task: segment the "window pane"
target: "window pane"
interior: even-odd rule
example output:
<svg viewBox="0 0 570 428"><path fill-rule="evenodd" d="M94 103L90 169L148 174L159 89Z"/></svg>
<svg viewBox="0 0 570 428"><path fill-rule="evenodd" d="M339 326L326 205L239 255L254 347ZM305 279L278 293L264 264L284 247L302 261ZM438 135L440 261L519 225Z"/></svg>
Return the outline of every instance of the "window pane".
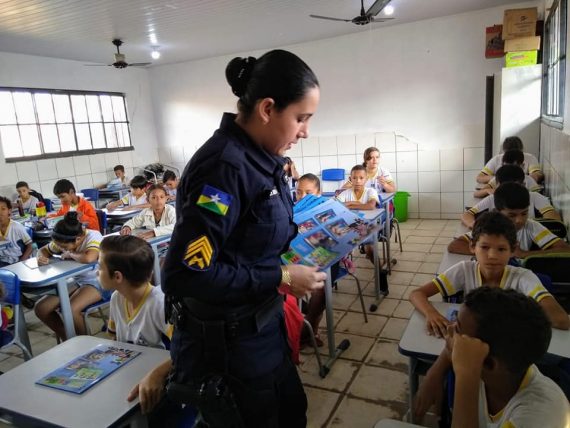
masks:
<svg viewBox="0 0 570 428"><path fill-rule="evenodd" d="M98 95L89 95L84 98L86 98L87 108L89 120L91 122L102 122L100 107L99 106Z"/></svg>
<svg viewBox="0 0 570 428"><path fill-rule="evenodd" d="M75 151L76 149L75 140L75 136L73 128L73 125L69 124L70 125L58 125L59 139L60 146L62 151Z"/></svg>
<svg viewBox="0 0 570 428"><path fill-rule="evenodd" d="M73 114L74 122L87 122L87 112L85 102L85 96L81 95L71 95L71 99Z"/></svg>
<svg viewBox="0 0 570 428"><path fill-rule="evenodd" d="M104 134L103 127L101 123L96 123L98 124L91 124L90 127L93 144L93 148L105 148L105 139Z"/></svg>
<svg viewBox="0 0 570 428"><path fill-rule="evenodd" d="M53 108L51 94L39 93L34 95L36 107L39 123L54 123L55 121L54 111Z"/></svg>
<svg viewBox="0 0 570 428"><path fill-rule="evenodd" d="M92 149L91 141L91 137L89 129L89 125L85 124L80 124L75 126L76 133L77 137L77 145L79 150L87 150Z"/></svg>
<svg viewBox="0 0 570 428"><path fill-rule="evenodd" d="M71 123L72 121L70 105L69 96L67 95L53 94L53 102L55 110L55 115L57 122L62 123Z"/></svg>
<svg viewBox="0 0 570 428"><path fill-rule="evenodd" d="M13 95L16 109L17 121L21 124L25 123L30 124L36 122L36 118L34 112L31 93L27 92L14 92Z"/></svg>
<svg viewBox="0 0 570 428"><path fill-rule="evenodd" d="M118 146L116 133L114 124L110 123L112 124L106 124L104 125L105 129L105 134L108 148L115 148Z"/></svg>
<svg viewBox="0 0 570 428"><path fill-rule="evenodd" d="M60 150L56 125L41 125L41 131L43 147L45 153L55 153L60 152Z"/></svg>
<svg viewBox="0 0 570 428"><path fill-rule="evenodd" d="M0 139L2 143L3 151L5 158L15 157L19 157L23 156L20 141L20 136L18 131L18 127L15 125L13 126L0 126Z"/></svg>
<svg viewBox="0 0 570 428"><path fill-rule="evenodd" d="M38 155L41 154L41 151L38 133L38 129L37 125L25 125L19 127L20 131L21 138L23 151L23 155L26 156Z"/></svg>
<svg viewBox="0 0 570 428"><path fill-rule="evenodd" d="M117 96L113 96L111 97L112 101L113 109L115 120L116 121L126 121L124 98L122 97Z"/></svg>
<svg viewBox="0 0 570 428"><path fill-rule="evenodd" d="M125 145L124 139L123 136L123 132L122 128L123 124L118 123L116 124L115 125L116 129L117 141L118 147L124 147Z"/></svg>
<svg viewBox="0 0 570 428"><path fill-rule="evenodd" d="M127 147L131 146L130 136L129 133L128 124L124 123L120 124L117 124L117 130L121 129L122 131L122 146L119 147Z"/></svg>
<svg viewBox="0 0 570 428"><path fill-rule="evenodd" d="M0 124L16 124L16 118L14 106L11 92L5 91L0 91Z"/></svg>
<svg viewBox="0 0 570 428"><path fill-rule="evenodd" d="M111 97L109 96L102 95L101 97L100 95L100 100L102 111L103 117L103 121L108 122L113 122L114 120L113 115L113 111Z"/></svg>

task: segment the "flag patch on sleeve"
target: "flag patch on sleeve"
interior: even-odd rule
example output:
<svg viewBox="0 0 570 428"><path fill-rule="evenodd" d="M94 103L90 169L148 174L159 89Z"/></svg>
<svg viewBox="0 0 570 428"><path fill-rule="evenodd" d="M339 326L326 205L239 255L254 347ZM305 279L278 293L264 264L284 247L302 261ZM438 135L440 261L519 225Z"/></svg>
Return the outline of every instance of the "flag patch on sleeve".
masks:
<svg viewBox="0 0 570 428"><path fill-rule="evenodd" d="M189 268L194 270L203 271L208 270L211 264L213 253L213 248L207 236L203 235L188 244L183 259L183 263Z"/></svg>
<svg viewBox="0 0 570 428"><path fill-rule="evenodd" d="M197 205L201 207L211 211L219 215L225 216L228 210L232 200L232 196L218 189L208 185L205 185L199 198L198 197Z"/></svg>

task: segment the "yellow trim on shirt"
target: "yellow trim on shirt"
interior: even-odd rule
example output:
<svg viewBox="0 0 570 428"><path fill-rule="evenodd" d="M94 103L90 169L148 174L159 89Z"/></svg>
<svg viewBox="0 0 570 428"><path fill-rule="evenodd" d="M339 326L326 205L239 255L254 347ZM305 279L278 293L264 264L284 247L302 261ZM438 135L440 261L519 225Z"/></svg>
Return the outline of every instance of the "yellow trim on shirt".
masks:
<svg viewBox="0 0 570 428"><path fill-rule="evenodd" d="M126 321L127 323L134 319L146 301L153 288L153 286L149 283L147 283L147 287L146 288L143 296L136 308L135 307L132 314L131 314L128 307L128 302L125 298L125 313L127 318Z"/></svg>
<svg viewBox="0 0 570 428"><path fill-rule="evenodd" d="M449 280L445 275L446 274L439 274L439 275L431 281L435 284L439 291L443 296L451 296L455 294L456 294L455 288L453 286Z"/></svg>
<svg viewBox="0 0 570 428"><path fill-rule="evenodd" d="M503 422L501 426L498 428L516 428L516 426L509 420L504 422Z"/></svg>
<svg viewBox="0 0 570 428"><path fill-rule="evenodd" d="M495 175L494 172L487 167L485 167L481 170L481 174L482 173L486 175L491 176Z"/></svg>
<svg viewBox="0 0 570 428"><path fill-rule="evenodd" d="M540 249L545 250L547 249L557 242L561 240L561 238L557 237L556 237L551 240L551 241L547 243Z"/></svg>
<svg viewBox="0 0 570 428"><path fill-rule="evenodd" d="M540 209L539 210L540 213L544 215L546 213L552 211L554 211L554 207L550 205L546 205L544 208Z"/></svg>
<svg viewBox="0 0 570 428"><path fill-rule="evenodd" d="M530 175L531 174L535 172L542 172L541 169L540 165L530 165L528 169Z"/></svg>
<svg viewBox="0 0 570 428"><path fill-rule="evenodd" d="M509 270L508 265L506 266L505 266L501 280L499 284L499 288L503 289L509 275L511 271Z"/></svg>
<svg viewBox="0 0 570 428"><path fill-rule="evenodd" d="M2 234L1 229L0 232L0 236L2 239L3 240L7 240L8 233L11 225L13 221L13 220L10 219L7 226L5 234Z"/></svg>
<svg viewBox="0 0 570 428"><path fill-rule="evenodd" d="M539 302L543 299L552 295L546 290L542 284L543 283L538 283L531 291L528 295L538 303Z"/></svg>

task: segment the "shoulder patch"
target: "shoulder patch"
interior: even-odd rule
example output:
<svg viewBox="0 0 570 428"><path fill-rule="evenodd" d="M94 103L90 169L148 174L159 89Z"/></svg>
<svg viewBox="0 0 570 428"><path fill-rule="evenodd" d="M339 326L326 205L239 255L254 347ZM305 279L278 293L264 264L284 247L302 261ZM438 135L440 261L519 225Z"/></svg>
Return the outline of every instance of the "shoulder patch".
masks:
<svg viewBox="0 0 570 428"><path fill-rule="evenodd" d="M205 185L197 202L197 205L203 208L211 211L219 215L225 216L230 206L232 200L232 196L218 189L208 185Z"/></svg>
<svg viewBox="0 0 570 428"><path fill-rule="evenodd" d="M213 255L213 248L207 236L202 235L188 244L182 261L188 268L199 271L204 271L210 268Z"/></svg>

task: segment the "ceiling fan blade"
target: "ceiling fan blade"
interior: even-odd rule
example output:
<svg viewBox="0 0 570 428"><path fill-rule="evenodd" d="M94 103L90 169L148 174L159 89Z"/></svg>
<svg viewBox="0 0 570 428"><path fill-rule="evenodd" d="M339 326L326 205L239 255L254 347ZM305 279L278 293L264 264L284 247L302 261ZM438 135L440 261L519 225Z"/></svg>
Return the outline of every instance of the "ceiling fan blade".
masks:
<svg viewBox="0 0 570 428"><path fill-rule="evenodd" d="M344 19L329 17L317 15L310 14L309 16L313 18L329 20L335 21L348 22L352 22L352 20L350 19Z"/></svg>
<svg viewBox="0 0 570 428"><path fill-rule="evenodd" d="M372 4L370 8L366 11L366 15L373 17L375 16L383 10L385 6L389 4L391 0L376 0L374 4Z"/></svg>
<svg viewBox="0 0 570 428"><path fill-rule="evenodd" d="M393 18L378 18L370 17L370 22L373 23L380 23L391 20L395 19Z"/></svg>
<svg viewBox="0 0 570 428"><path fill-rule="evenodd" d="M85 66L111 66L114 64L82 64Z"/></svg>
<svg viewBox="0 0 570 428"><path fill-rule="evenodd" d="M131 67L139 67L146 66L152 64L151 62L147 62L143 63L129 63L128 66Z"/></svg>

